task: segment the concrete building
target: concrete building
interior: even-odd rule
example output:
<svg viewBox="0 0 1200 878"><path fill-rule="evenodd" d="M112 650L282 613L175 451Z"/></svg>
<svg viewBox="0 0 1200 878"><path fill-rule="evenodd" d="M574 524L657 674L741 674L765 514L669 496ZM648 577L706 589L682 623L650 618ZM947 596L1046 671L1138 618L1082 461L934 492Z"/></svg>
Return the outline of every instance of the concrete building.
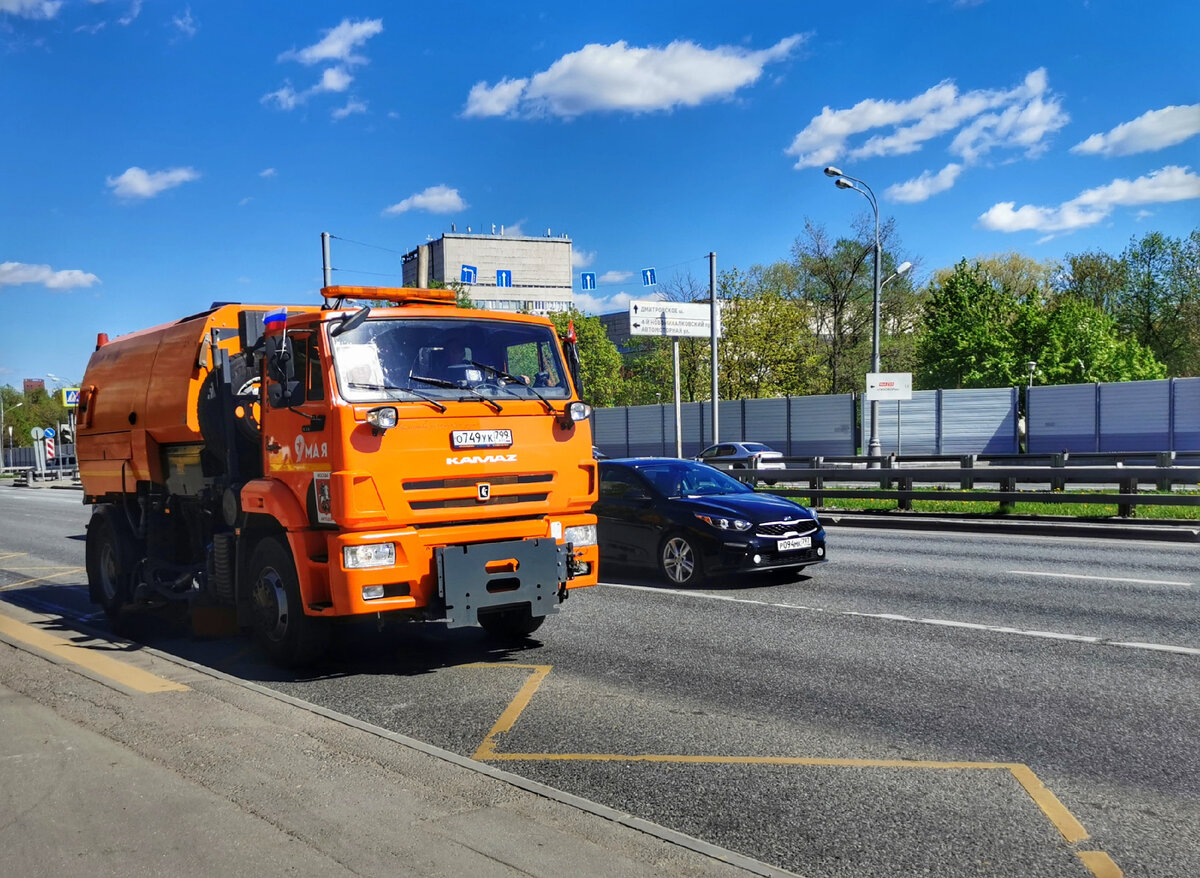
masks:
<svg viewBox="0 0 1200 878"><path fill-rule="evenodd" d="M443 283L462 282L476 307L493 310L517 311L524 310L538 314L569 309L573 302L572 242L566 235L535 237L505 235L502 226L499 234L461 233L452 232L410 251L403 258L403 282L406 287L426 288L433 280Z"/></svg>

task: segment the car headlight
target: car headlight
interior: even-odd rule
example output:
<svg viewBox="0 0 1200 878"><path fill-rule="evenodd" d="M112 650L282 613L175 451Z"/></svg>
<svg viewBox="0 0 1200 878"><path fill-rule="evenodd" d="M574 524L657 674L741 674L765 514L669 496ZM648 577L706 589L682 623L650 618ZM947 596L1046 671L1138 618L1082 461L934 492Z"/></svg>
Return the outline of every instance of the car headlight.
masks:
<svg viewBox="0 0 1200 878"><path fill-rule="evenodd" d="M564 531L564 541L571 543L576 547L597 545L597 526L593 524L567 527Z"/></svg>
<svg viewBox="0 0 1200 878"><path fill-rule="evenodd" d="M394 566L396 557L395 544L390 543L383 543L346 546L343 549L344 566L348 569L376 568Z"/></svg>
<svg viewBox="0 0 1200 878"><path fill-rule="evenodd" d="M751 528L752 524L746 520L726 518L697 513L694 513L696 517L714 528L721 530L728 530L745 531Z"/></svg>

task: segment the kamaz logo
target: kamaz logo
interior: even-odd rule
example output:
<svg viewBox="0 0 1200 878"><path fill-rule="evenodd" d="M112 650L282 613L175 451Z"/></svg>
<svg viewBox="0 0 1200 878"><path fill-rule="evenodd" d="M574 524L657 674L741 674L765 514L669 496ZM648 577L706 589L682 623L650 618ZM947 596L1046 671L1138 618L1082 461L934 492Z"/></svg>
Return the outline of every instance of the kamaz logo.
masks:
<svg viewBox="0 0 1200 878"><path fill-rule="evenodd" d="M468 455L456 457L446 457L446 465L481 464L506 463L513 463L517 462L517 454L489 454L487 455Z"/></svg>

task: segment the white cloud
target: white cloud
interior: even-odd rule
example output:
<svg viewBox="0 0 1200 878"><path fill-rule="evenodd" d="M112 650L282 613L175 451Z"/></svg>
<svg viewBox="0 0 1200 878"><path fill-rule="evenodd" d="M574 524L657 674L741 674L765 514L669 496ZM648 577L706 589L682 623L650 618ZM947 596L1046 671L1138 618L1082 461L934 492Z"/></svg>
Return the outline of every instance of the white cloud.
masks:
<svg viewBox="0 0 1200 878"><path fill-rule="evenodd" d="M183 34L188 37L194 37L197 32L197 26L189 5L182 15L174 16L171 20L173 25Z"/></svg>
<svg viewBox="0 0 1200 878"><path fill-rule="evenodd" d="M525 218L513 223L507 224L503 227L506 236L521 237L527 235L522 225L527 221Z"/></svg>
<svg viewBox="0 0 1200 878"><path fill-rule="evenodd" d="M125 15L118 19L118 23L123 26L128 26L139 17L143 4L143 0L132 0L128 11Z"/></svg>
<svg viewBox="0 0 1200 878"><path fill-rule="evenodd" d="M243 207L249 204L254 200L253 197L247 196L238 201L238 207Z"/></svg>
<svg viewBox="0 0 1200 878"><path fill-rule="evenodd" d="M885 191L885 196L894 201L905 203L914 203L923 201L934 195L952 187L963 169L963 165L951 162L936 174L926 171L916 178L890 187Z"/></svg>
<svg viewBox="0 0 1200 878"><path fill-rule="evenodd" d="M572 269L585 268L593 264L597 255L595 251L590 251L578 250L572 249Z"/></svg>
<svg viewBox="0 0 1200 878"><path fill-rule="evenodd" d="M191 167L174 168L162 171L148 172L141 168L135 166L128 169L118 177L106 177L107 185L114 190L115 194L123 198L151 198L166 190L200 178L200 174Z"/></svg>
<svg viewBox="0 0 1200 878"><path fill-rule="evenodd" d="M274 167L269 167L260 172L259 175L262 178L272 178L277 176L277 171Z"/></svg>
<svg viewBox="0 0 1200 878"><path fill-rule="evenodd" d="M63 4L62 0L0 0L0 13L8 13L18 17L39 20L48 20L54 18Z"/></svg>
<svg viewBox="0 0 1200 878"><path fill-rule="evenodd" d="M889 189L915 201L951 187L963 169L979 162L993 149L1017 149L1034 158L1047 148L1047 138L1070 121L1058 97L1049 92L1047 72L1040 68L1029 73L1021 84L1005 90L974 90L961 94L953 81L944 81L909 99L900 101L866 99L847 109L835 110L827 106L795 137L785 153L796 158L794 168L801 169L831 164L843 158L854 159L910 154L921 150L928 141L957 131L947 150L962 160L936 174L926 170L920 177ZM877 129L885 130L853 145L851 139Z"/></svg>
<svg viewBox="0 0 1200 878"><path fill-rule="evenodd" d="M993 231L1014 232L1031 230L1042 232L1065 232L1097 224L1109 216L1114 208L1163 203L1200 198L1200 177L1185 167L1168 166L1133 180L1117 179L1106 185L1088 190L1055 208L1030 205L1016 207L1015 202L999 202L979 217L982 226Z"/></svg>
<svg viewBox="0 0 1200 878"><path fill-rule="evenodd" d="M293 61L308 65L330 62L338 62L323 71L320 80L311 87L297 91L289 80L281 88L263 95L259 102L289 111L305 103L313 96L324 93L342 93L348 90L354 79L346 67L368 64L367 57L354 53L363 43L383 30L382 19L370 19L354 21L345 18L338 26L325 32L325 36L315 44L299 50L292 49L278 55L278 62ZM353 113L366 111L365 103L352 99L345 105L331 114L335 121Z"/></svg>
<svg viewBox="0 0 1200 878"><path fill-rule="evenodd" d="M1159 150L1182 142L1200 133L1200 104L1182 106L1173 105L1157 110L1149 111L1134 120L1118 125L1108 132L1094 134L1070 149L1073 154L1098 154L1106 156L1119 156Z"/></svg>
<svg viewBox="0 0 1200 878"><path fill-rule="evenodd" d="M345 106L333 110L331 116L336 120L341 120L353 114L359 114L367 112L367 105L365 102L351 98Z"/></svg>
<svg viewBox="0 0 1200 878"><path fill-rule="evenodd" d="M493 86L481 81L471 88L463 114L467 117L511 116L553 116L569 118L592 112L619 111L636 113L668 110L678 106L693 106L729 95L759 80L767 64L786 58L805 38L795 34L764 50L752 51L736 46L721 46L708 50L689 41L675 41L665 47L630 47L624 40L610 45L590 44L555 61L549 68L526 78L503 78Z"/></svg>
<svg viewBox="0 0 1200 878"><path fill-rule="evenodd" d="M383 31L382 19L367 19L355 21L346 18L334 28L324 32L325 36L318 42L303 49L283 52L278 57L279 61L294 60L306 65L311 65L329 61L339 61L346 64L364 64L369 61L365 57L353 54L355 50L369 39Z"/></svg>
<svg viewBox="0 0 1200 878"><path fill-rule="evenodd" d="M598 283L610 284L611 283L623 283L633 277L633 272L627 271L610 270L602 274L598 278Z"/></svg>
<svg viewBox="0 0 1200 878"><path fill-rule="evenodd" d="M53 290L67 290L80 287L89 287L101 281L96 275L76 269L56 271L47 265L37 265L14 262L0 263L0 287L27 284L39 284Z"/></svg>
<svg viewBox="0 0 1200 878"><path fill-rule="evenodd" d="M338 93L346 91L355 78L342 67L332 67L323 71L321 80L307 90L298 93L289 82L276 91L269 93L261 98L262 103L273 103L281 109L290 110L306 102L312 96L323 93Z"/></svg>
<svg viewBox="0 0 1200 878"><path fill-rule="evenodd" d="M397 215L412 210L423 210L433 213L452 213L461 211L468 206L457 190L443 185L436 185L426 189L384 209L383 215Z"/></svg>
<svg viewBox="0 0 1200 878"><path fill-rule="evenodd" d="M620 311L628 311L629 303L633 298L630 294L623 292L604 298L597 297L585 292L575 292L574 297L575 306L586 314L599 314Z"/></svg>

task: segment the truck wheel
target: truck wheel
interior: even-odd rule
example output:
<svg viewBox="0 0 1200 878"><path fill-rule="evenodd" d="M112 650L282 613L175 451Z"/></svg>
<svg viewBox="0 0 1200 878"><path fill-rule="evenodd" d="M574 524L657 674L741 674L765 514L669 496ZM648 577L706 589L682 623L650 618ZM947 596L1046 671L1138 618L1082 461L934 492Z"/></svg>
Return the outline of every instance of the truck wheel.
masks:
<svg viewBox="0 0 1200 878"><path fill-rule="evenodd" d="M488 634L500 639L512 640L526 637L536 631L544 622L546 616L533 616L528 606L523 606L485 612L481 612L478 617L479 624Z"/></svg>
<svg viewBox="0 0 1200 878"><path fill-rule="evenodd" d="M690 586L699 583L703 578L701 561L693 541L679 532L668 537L661 546L659 553L659 566L661 572L671 585Z"/></svg>
<svg viewBox="0 0 1200 878"><path fill-rule="evenodd" d="M250 599L254 612L254 626L257 639L265 648L272 660L286 667L302 666L314 662L323 655L328 645L328 627L325 620L308 616L304 613L298 580L291 554L278 538L265 538L257 544L252 554L248 573L251 586Z"/></svg>
<svg viewBox="0 0 1200 878"><path fill-rule="evenodd" d="M136 564L133 539L126 526L111 515L102 512L93 515L88 527L85 548L86 568L91 599L102 607L114 631L120 634L125 627L122 623L122 610L132 599L132 573Z"/></svg>

